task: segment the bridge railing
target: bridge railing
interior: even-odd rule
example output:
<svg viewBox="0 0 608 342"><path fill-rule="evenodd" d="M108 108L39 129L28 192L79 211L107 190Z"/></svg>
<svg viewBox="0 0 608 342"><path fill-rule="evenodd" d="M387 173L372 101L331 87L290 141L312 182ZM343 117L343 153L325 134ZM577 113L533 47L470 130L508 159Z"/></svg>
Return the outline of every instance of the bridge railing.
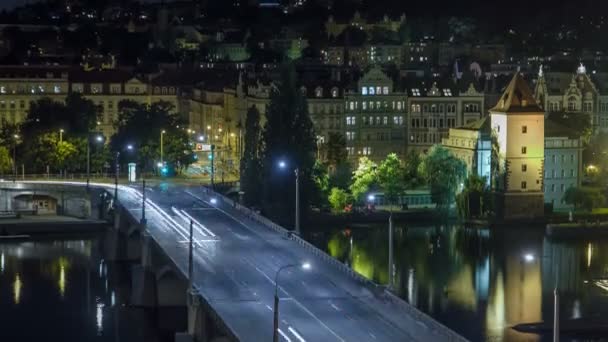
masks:
<svg viewBox="0 0 608 342"><path fill-rule="evenodd" d="M213 193L215 197L227 205L237 209L242 214L252 220L255 221L280 234L285 235L318 257L354 279L374 290L382 290L385 299L397 306L402 310L408 312L410 315L436 334L444 337L446 341L463 342L469 341L452 330L421 311L396 295L384 286L376 283L366 278L346 265L304 239L256 212L220 194L207 189L207 193Z"/></svg>

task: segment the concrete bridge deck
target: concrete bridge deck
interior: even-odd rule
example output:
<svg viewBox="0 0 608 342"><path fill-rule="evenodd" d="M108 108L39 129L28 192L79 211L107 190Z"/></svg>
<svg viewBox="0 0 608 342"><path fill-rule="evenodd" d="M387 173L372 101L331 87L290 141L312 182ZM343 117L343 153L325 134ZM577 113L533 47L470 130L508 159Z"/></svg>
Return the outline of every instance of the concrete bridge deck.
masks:
<svg viewBox="0 0 608 342"><path fill-rule="evenodd" d="M189 221L194 219L194 238L195 242L193 282L203 300L208 303L230 331L233 338L243 341L272 341L274 274L282 265L309 262L313 265L309 271L292 268L281 273L280 286L280 340L289 342L344 341L466 341L461 337L405 303L386 293L383 289L341 270L333 263L312 252L309 247L254 220L224 201L211 201L216 195L207 193L204 188L179 185L163 185L146 189L146 214L147 222L146 231L185 275L188 268L188 238ZM121 186L119 190L119 202L132 217L140 220L142 196L140 188Z"/></svg>

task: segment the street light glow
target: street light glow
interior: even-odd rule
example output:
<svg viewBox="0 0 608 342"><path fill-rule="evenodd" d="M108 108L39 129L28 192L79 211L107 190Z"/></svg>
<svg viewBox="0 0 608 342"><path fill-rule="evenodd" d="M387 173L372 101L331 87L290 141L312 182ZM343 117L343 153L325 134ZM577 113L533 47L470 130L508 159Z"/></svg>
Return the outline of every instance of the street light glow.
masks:
<svg viewBox="0 0 608 342"><path fill-rule="evenodd" d="M211 128L211 127L209 124L207 127L207 130L210 130Z"/></svg>
<svg viewBox="0 0 608 342"><path fill-rule="evenodd" d="M103 137L99 135L97 137L96 135L96 139L98 142L102 142L103 141Z"/></svg>
<svg viewBox="0 0 608 342"><path fill-rule="evenodd" d="M367 200L371 202L375 200L375 196L374 194L370 194L369 196L368 194Z"/></svg>
<svg viewBox="0 0 608 342"><path fill-rule="evenodd" d="M210 203L214 205L217 204L217 199L215 198L211 198L210 201Z"/></svg>
<svg viewBox="0 0 608 342"><path fill-rule="evenodd" d="M527 262L533 262L535 258L533 254L529 253L526 253L524 256L524 260Z"/></svg>
<svg viewBox="0 0 608 342"><path fill-rule="evenodd" d="M286 166L286 162L284 161L280 161L279 164L278 164L281 169L284 169Z"/></svg>
<svg viewBox="0 0 608 342"><path fill-rule="evenodd" d="M17 134L13 134L15 135L13 136L15 139L19 139L21 137Z"/></svg>
<svg viewBox="0 0 608 342"><path fill-rule="evenodd" d="M202 135L201 134L198 138L199 141L204 141L204 136Z"/></svg>
<svg viewBox="0 0 608 342"><path fill-rule="evenodd" d="M161 167L164 165L160 162L158 162L157 165L157 167Z"/></svg>
<svg viewBox="0 0 608 342"><path fill-rule="evenodd" d="M311 268L311 264L308 262L306 262L301 265L302 269L306 270L310 270Z"/></svg>
<svg viewBox="0 0 608 342"><path fill-rule="evenodd" d="M129 150L133 150L133 145L129 144L128 146L127 144L127 149Z"/></svg>

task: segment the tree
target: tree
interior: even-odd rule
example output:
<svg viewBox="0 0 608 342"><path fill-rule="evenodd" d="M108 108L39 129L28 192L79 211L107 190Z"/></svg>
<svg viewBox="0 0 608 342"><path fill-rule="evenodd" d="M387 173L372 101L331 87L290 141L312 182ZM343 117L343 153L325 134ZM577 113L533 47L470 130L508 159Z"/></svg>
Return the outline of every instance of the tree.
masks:
<svg viewBox="0 0 608 342"><path fill-rule="evenodd" d="M326 165L317 160L314 165L312 172L312 178L315 185L315 191L311 203L315 205L320 207L324 207L327 203L328 195L330 191L328 168Z"/></svg>
<svg viewBox="0 0 608 342"><path fill-rule="evenodd" d="M359 164L357 168L353 173L352 182L350 189L354 200L359 202L363 200L363 196L367 194L373 185L377 183L377 165L368 158L366 157L361 157L359 160Z"/></svg>
<svg viewBox="0 0 608 342"><path fill-rule="evenodd" d="M466 165L463 161L456 157L446 148L440 145L434 145L429 151L427 156L423 160L421 164L421 171L429 185L431 193L432 200L437 204L438 208L447 208L450 204L454 202L456 191L463 181L466 174Z"/></svg>
<svg viewBox="0 0 608 342"><path fill-rule="evenodd" d="M419 153L415 151L411 151L407 154L403 163L404 165L403 175L405 184L407 187L414 188L420 185L424 182L423 177L419 173L419 169L421 162L421 158Z"/></svg>
<svg viewBox="0 0 608 342"><path fill-rule="evenodd" d="M240 165L240 181L241 189L244 193L243 198L244 204L247 206L260 205L261 179L260 140L261 131L260 124L260 114L256 107L252 106L247 113L245 125L244 150Z"/></svg>
<svg viewBox="0 0 608 342"><path fill-rule="evenodd" d="M348 189L351 183L351 178L353 174L351 165L347 160L337 165L336 169L331 173L329 179L330 187L337 187L345 190Z"/></svg>
<svg viewBox="0 0 608 342"><path fill-rule="evenodd" d="M123 152L127 145L133 145L136 150L135 159L142 170L152 170L160 160L160 140L161 132L165 131L163 138L163 159L174 172L178 173L189 165L194 162L194 155L188 134L183 128L179 128L183 123L177 114L173 112L174 108L172 104L164 101L159 101L149 105L127 100L118 103L119 113L118 118L114 124L116 131L111 140L111 150L117 152ZM125 153L121 153L121 162L131 158Z"/></svg>
<svg viewBox="0 0 608 342"><path fill-rule="evenodd" d="M333 187L331 190L328 199L333 212L338 213L344 211L346 206L352 203L352 197L349 193L342 189Z"/></svg>
<svg viewBox="0 0 608 342"><path fill-rule="evenodd" d="M316 151L316 138L308 111L307 102L296 83L295 67L290 64L282 67L280 82L272 88L266 115L267 120L263 134L263 165L264 203L266 207L277 209L288 209L295 204L294 198L293 173L276 167L279 161L283 159L290 170L298 169L300 185L300 210L307 210L314 185L312 174ZM293 210L281 210L289 215L293 215Z"/></svg>
<svg viewBox="0 0 608 342"><path fill-rule="evenodd" d="M464 182L464 184L462 192L458 194L456 198L459 215L466 218L477 217L487 213L491 210L491 193L489 188L487 185L487 181L486 177L481 177L476 174L470 174Z"/></svg>
<svg viewBox="0 0 608 342"><path fill-rule="evenodd" d="M377 177L379 186L382 188L384 196L392 206L404 192L406 187L405 184L404 169L401 164L401 161L395 153L391 153L382 161L377 170Z"/></svg>
<svg viewBox="0 0 608 342"><path fill-rule="evenodd" d="M328 141L323 147L326 160L330 170L334 171L338 166L343 163L347 161L346 141L343 135L335 132L331 132L328 136Z"/></svg>
<svg viewBox="0 0 608 342"><path fill-rule="evenodd" d="M10 172L12 168L12 159L9 152L8 148L4 146L0 146L0 174L4 174Z"/></svg>
<svg viewBox="0 0 608 342"><path fill-rule="evenodd" d="M606 200L605 196L601 192L601 190L597 188L581 187L571 187L566 190L563 198L566 203L573 206L577 209L584 209L590 212L595 208L600 207L605 204Z"/></svg>
<svg viewBox="0 0 608 342"><path fill-rule="evenodd" d="M95 128L98 116L101 112L101 108L88 99L83 98L81 94L77 93L70 93L66 98L65 104L60 102L56 102L48 98L43 98L33 103L29 109L25 120L21 126L21 133L24 137L31 137L44 132L54 132L58 133L60 129L64 129L70 136L85 136Z"/></svg>

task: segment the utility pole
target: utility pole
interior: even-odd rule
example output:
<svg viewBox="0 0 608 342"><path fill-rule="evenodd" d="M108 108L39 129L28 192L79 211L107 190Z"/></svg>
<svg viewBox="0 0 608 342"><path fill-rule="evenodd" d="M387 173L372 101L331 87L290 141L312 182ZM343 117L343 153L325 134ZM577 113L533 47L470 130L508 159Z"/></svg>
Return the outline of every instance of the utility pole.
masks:
<svg viewBox="0 0 608 342"><path fill-rule="evenodd" d="M119 160L120 152L116 152L115 161L115 180L114 199L114 203L117 204L118 198L118 188L119 168Z"/></svg>
<svg viewBox="0 0 608 342"><path fill-rule="evenodd" d="M211 146L211 186L212 190L215 190L214 181L214 175L215 171L214 167L215 155L214 157L215 146L213 143Z"/></svg>
<svg viewBox="0 0 608 342"><path fill-rule="evenodd" d="M189 290L192 291L193 287L193 220L190 220L189 241L189 249L188 270Z"/></svg>
<svg viewBox="0 0 608 342"><path fill-rule="evenodd" d="M297 235L301 235L300 226L300 206L299 185L299 168L296 168L294 172L295 174L296 189L295 208L295 232Z"/></svg>
<svg viewBox="0 0 608 342"><path fill-rule="evenodd" d="M86 189L89 190L90 176L90 137L91 136L87 135L87 157L86 176Z"/></svg>
<svg viewBox="0 0 608 342"><path fill-rule="evenodd" d="M388 287L391 288L393 287L393 281L394 283L393 274L393 225L392 214L392 210L391 208L391 213L389 217L389 242L388 240L389 246L389 261L388 265L389 269L388 271L389 273L389 278L388 276L389 282Z"/></svg>
<svg viewBox="0 0 608 342"><path fill-rule="evenodd" d="M553 335L553 342L559 342L560 338L560 334L559 309L559 291L557 285L554 290L554 314Z"/></svg>
<svg viewBox="0 0 608 342"><path fill-rule="evenodd" d="M142 180L142 213L140 223L143 225L147 224L146 223L145 211L146 193L146 184L145 180L146 179Z"/></svg>

